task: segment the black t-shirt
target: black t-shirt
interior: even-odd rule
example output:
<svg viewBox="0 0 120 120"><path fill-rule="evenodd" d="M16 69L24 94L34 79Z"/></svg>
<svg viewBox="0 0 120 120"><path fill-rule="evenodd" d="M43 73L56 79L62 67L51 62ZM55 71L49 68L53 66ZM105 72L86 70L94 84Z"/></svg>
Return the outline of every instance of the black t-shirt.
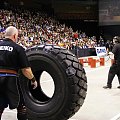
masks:
<svg viewBox="0 0 120 120"><path fill-rule="evenodd" d="M112 50L113 55L114 53L114 58L117 63L120 64L120 43L116 43L118 44L115 44Z"/></svg>
<svg viewBox="0 0 120 120"><path fill-rule="evenodd" d="M7 39L2 40L4 41L0 41L0 68L5 69L12 69L18 71L20 69L30 67L30 65L28 61L28 59L26 55L25 51L23 47L17 44L11 40L7 38Z"/></svg>

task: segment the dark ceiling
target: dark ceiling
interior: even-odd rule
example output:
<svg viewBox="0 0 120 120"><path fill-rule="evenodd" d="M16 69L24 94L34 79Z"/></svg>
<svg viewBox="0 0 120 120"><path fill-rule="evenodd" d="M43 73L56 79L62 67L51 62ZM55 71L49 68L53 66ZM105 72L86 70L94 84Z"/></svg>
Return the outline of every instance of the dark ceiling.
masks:
<svg viewBox="0 0 120 120"><path fill-rule="evenodd" d="M97 0L0 0L0 5L4 3L8 3L14 5L21 5L25 7L28 7L33 9L36 8L48 11L48 12L52 11L58 18L65 19L67 18L74 19L72 18L77 19L97 19L98 15L98 5Z"/></svg>

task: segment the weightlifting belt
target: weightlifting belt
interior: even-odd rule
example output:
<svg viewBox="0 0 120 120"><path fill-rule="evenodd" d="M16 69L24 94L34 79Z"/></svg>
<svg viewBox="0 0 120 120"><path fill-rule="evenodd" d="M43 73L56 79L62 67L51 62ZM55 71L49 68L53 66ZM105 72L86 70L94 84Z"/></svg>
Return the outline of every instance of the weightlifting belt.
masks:
<svg viewBox="0 0 120 120"><path fill-rule="evenodd" d="M14 70L4 69L0 69L0 73L5 73L12 74L16 74L18 73Z"/></svg>

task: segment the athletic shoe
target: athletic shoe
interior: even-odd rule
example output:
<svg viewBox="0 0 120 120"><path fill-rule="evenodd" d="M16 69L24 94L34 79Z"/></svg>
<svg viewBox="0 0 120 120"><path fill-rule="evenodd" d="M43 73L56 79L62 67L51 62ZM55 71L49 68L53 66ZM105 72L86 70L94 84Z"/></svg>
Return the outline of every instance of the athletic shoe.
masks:
<svg viewBox="0 0 120 120"><path fill-rule="evenodd" d="M120 89L120 86L116 87Z"/></svg>

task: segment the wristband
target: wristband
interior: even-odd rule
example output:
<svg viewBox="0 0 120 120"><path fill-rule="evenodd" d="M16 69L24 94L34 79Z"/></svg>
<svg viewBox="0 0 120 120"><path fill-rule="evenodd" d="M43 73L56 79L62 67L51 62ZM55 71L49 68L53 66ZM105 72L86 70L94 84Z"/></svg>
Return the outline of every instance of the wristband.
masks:
<svg viewBox="0 0 120 120"><path fill-rule="evenodd" d="M32 79L30 79L33 83L37 80L36 79L34 76Z"/></svg>

